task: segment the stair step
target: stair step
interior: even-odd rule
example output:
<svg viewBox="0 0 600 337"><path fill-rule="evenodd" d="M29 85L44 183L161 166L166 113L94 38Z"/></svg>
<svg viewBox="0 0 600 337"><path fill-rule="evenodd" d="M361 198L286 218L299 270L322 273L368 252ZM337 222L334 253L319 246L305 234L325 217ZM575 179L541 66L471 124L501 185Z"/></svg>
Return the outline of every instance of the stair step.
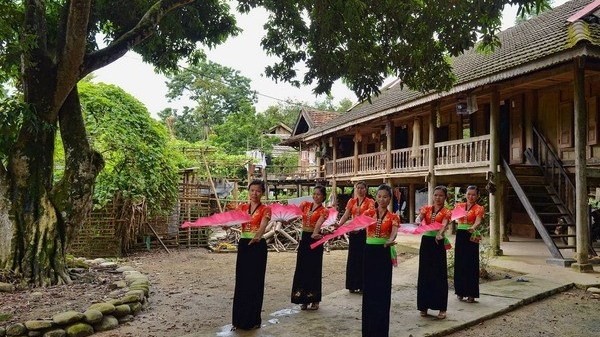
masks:
<svg viewBox="0 0 600 337"><path fill-rule="evenodd" d="M567 223L563 224L553 223L543 223L542 225L545 227L553 227L562 226L573 227L576 225L573 223Z"/></svg>
<svg viewBox="0 0 600 337"><path fill-rule="evenodd" d="M551 238L555 238L572 237L576 237L576 235L574 234L554 234L550 235Z"/></svg>
<svg viewBox="0 0 600 337"><path fill-rule="evenodd" d="M562 205L562 202L556 201L549 201L547 202L531 202L531 205L535 207L538 206L553 206Z"/></svg>
<svg viewBox="0 0 600 337"><path fill-rule="evenodd" d="M537 215L540 216L555 216L559 217L564 216L569 216L569 214L568 213L554 212L538 212Z"/></svg>
<svg viewBox="0 0 600 337"><path fill-rule="evenodd" d="M575 249L576 247L576 245L557 245L555 246L559 249Z"/></svg>

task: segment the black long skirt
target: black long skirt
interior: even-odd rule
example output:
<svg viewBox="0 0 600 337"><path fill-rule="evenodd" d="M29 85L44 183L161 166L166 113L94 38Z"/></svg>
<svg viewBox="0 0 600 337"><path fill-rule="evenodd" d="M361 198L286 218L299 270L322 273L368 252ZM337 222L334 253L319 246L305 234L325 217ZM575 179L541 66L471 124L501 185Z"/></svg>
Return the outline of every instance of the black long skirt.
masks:
<svg viewBox="0 0 600 337"><path fill-rule="evenodd" d="M236 266L236 278L233 304L232 325L237 328L244 329L251 329L260 327L261 323L261 313L263 301L265 275L267 259L267 248L266 241L263 239L256 243L249 245L250 239L243 239L239 239Z"/></svg>
<svg viewBox="0 0 600 337"><path fill-rule="evenodd" d="M296 264L292 287L291 302L297 304L307 304L321 301L322 293L322 273L323 245L320 245L314 249L310 249L310 244L316 241L311 238L312 232L302 232L302 237L298 249Z"/></svg>
<svg viewBox="0 0 600 337"><path fill-rule="evenodd" d="M421 242L419 254L419 266L417 292L417 307L419 311L426 311L427 309L447 311L448 293L447 262L445 249L443 240L436 241L435 237L423 236Z"/></svg>
<svg viewBox="0 0 600 337"><path fill-rule="evenodd" d="M363 277L364 285L362 301L362 337L388 337L389 333L391 296L392 268L390 248L382 245L365 244L364 262L365 260Z"/></svg>
<svg viewBox="0 0 600 337"><path fill-rule="evenodd" d="M346 289L353 291L363 289L363 270L364 250L366 243L366 231L364 229L354 233L352 232L348 234L349 241L348 255L346 273Z"/></svg>
<svg viewBox="0 0 600 337"><path fill-rule="evenodd" d="M455 251L455 260L454 281L455 293L457 296L479 298L479 244L470 241L471 233L467 230L462 230L458 229L456 234Z"/></svg>

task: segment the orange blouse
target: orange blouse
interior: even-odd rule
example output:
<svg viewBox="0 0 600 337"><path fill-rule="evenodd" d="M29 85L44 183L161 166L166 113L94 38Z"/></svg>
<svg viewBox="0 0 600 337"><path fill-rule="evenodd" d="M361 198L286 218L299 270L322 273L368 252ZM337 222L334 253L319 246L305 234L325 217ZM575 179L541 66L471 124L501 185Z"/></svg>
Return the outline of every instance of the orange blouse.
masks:
<svg viewBox="0 0 600 337"><path fill-rule="evenodd" d="M475 204L471 206L471 208L466 212L466 216L461 218L457 219L457 222L461 224L466 224L473 225L478 217L484 218L485 214L485 209L482 205ZM460 203L456 204L455 208L462 208L466 210L466 203Z"/></svg>
<svg viewBox="0 0 600 337"><path fill-rule="evenodd" d="M446 219L450 222L451 216L451 211L445 207L443 207L433 216L434 205L426 205L421 208L420 213L422 217L426 222L426 224L430 224L436 222L443 223L443 220Z"/></svg>
<svg viewBox="0 0 600 337"><path fill-rule="evenodd" d="M399 216L394 213L388 211L386 213L381 221L367 227L367 237L374 238L382 238L389 239L392 232L393 227L398 227L400 224L400 220ZM363 214L377 219L377 210L369 210Z"/></svg>
<svg viewBox="0 0 600 337"><path fill-rule="evenodd" d="M316 224L321 216L327 219L329 212L325 206L321 205L317 207L318 208L313 209L314 205L312 202L308 202L304 201L299 206L303 213L302 218L302 230L305 231L310 232L314 231Z"/></svg>
<svg viewBox="0 0 600 337"><path fill-rule="evenodd" d="M261 203L256 209L252 210L250 208L250 203L245 203L238 206L237 209L246 212L251 215L251 221L242 224L242 232L246 232L255 233L259 230L263 216L270 220L271 216L271 208L268 206Z"/></svg>
<svg viewBox="0 0 600 337"><path fill-rule="evenodd" d="M352 217L355 217L363 214L367 211L370 210L375 210L375 202L372 198L365 197L362 202L363 203L358 203L359 198L351 198L348 202L346 206L346 210L349 210Z"/></svg>

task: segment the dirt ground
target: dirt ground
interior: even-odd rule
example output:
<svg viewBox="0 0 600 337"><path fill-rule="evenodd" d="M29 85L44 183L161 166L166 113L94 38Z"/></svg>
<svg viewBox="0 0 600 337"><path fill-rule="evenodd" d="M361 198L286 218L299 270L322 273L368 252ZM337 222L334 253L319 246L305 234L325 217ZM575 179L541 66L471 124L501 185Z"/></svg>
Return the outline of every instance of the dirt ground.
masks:
<svg viewBox="0 0 600 337"><path fill-rule="evenodd" d="M159 251L137 254L121 261L120 265L129 265L148 275L152 284L149 309L138 315L133 322L121 326L116 330L94 334L99 337L134 336L177 337L202 329L225 326L230 323L236 253L212 253L205 249L181 250L169 254ZM451 336L481 336L486 337L503 336L589 336L589 331L600 331L600 301L581 290L573 290L527 306ZM0 326L12 321L49 317L61 310L83 310L91 303L106 298L111 290L109 286L115 275L104 270L94 270L79 279L74 285L24 291L8 294L0 293ZM269 253L266 276L266 285L263 309L265 313L271 313L285 308L290 302L291 283L296 259L295 253L289 252ZM344 288L346 251L336 250L324 254L323 296ZM413 254L399 255L400 263ZM504 271L494 276L502 279Z"/></svg>

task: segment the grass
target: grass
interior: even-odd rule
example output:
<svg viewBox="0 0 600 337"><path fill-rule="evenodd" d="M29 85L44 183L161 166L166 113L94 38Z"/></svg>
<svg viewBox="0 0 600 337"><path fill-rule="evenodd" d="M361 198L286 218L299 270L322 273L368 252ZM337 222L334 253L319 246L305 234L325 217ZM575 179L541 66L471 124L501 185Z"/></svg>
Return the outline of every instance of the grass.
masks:
<svg viewBox="0 0 600 337"><path fill-rule="evenodd" d="M12 314L8 313L6 313L0 312L0 322L2 322L10 320L12 318Z"/></svg>

